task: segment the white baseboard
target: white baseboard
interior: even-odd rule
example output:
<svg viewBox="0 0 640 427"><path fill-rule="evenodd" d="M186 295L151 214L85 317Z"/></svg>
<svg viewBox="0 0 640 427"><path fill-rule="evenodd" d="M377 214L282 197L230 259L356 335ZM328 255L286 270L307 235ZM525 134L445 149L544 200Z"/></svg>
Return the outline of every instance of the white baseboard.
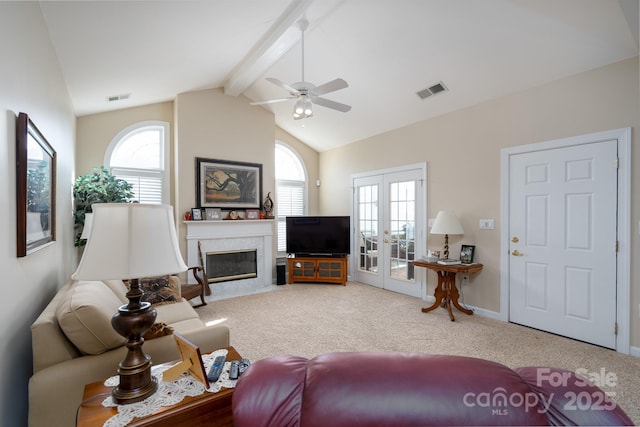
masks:
<svg viewBox="0 0 640 427"><path fill-rule="evenodd" d="M473 310L474 314L485 317L493 319L502 321L503 320L500 316L500 313L473 306L468 306L469 309Z"/></svg>
<svg viewBox="0 0 640 427"><path fill-rule="evenodd" d="M630 348L630 352L629 354L636 357L640 357L640 347L631 346Z"/></svg>

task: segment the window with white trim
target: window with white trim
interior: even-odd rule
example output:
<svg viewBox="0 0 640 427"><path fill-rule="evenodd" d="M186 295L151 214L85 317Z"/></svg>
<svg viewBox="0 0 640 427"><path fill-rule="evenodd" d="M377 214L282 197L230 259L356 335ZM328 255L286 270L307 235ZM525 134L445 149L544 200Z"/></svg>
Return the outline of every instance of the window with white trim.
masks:
<svg viewBox="0 0 640 427"><path fill-rule="evenodd" d="M286 250L286 216L301 216L306 214L307 210L307 175L302 161L298 154L292 149L283 143L276 142L275 151L276 198L277 202L276 230L277 236L277 250L279 254L284 254Z"/></svg>
<svg viewBox="0 0 640 427"><path fill-rule="evenodd" d="M125 180L133 186L134 200L144 203L161 204L170 204L169 145L169 126L168 122L148 121L132 125L123 130L112 140L107 149L104 163L112 175Z"/></svg>

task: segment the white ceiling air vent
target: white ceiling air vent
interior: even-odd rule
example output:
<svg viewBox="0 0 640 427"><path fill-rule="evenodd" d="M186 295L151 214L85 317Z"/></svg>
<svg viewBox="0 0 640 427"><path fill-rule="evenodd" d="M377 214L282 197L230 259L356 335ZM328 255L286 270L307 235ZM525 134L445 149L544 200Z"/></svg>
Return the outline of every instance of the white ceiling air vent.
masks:
<svg viewBox="0 0 640 427"><path fill-rule="evenodd" d="M443 82L439 82L435 84L416 93L421 99L425 99L433 95L435 95L449 90L446 87Z"/></svg>
<svg viewBox="0 0 640 427"><path fill-rule="evenodd" d="M107 99L108 102L112 102L129 99L130 98L130 94L120 94L122 95L118 95L108 96Z"/></svg>

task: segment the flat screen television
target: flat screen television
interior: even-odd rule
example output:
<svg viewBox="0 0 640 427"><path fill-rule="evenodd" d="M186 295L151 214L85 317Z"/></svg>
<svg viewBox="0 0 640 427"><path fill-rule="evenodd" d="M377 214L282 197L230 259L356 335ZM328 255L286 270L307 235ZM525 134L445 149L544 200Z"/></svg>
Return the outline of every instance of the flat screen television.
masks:
<svg viewBox="0 0 640 427"><path fill-rule="evenodd" d="M350 216L297 216L295 217L286 217L286 249L287 253L296 255L329 256L336 256L345 255L350 253Z"/></svg>

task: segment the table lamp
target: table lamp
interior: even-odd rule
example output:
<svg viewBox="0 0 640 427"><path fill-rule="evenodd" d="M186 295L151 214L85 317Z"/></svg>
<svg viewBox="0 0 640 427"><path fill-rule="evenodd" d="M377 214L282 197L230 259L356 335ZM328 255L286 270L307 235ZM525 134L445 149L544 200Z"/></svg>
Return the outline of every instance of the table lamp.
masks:
<svg viewBox="0 0 640 427"><path fill-rule="evenodd" d="M87 240L89 236L91 230L93 218L93 214L91 213L85 213L85 216L83 228L80 239L85 240Z"/></svg>
<svg viewBox="0 0 640 427"><path fill-rule="evenodd" d="M448 239L449 235L461 235L465 233L459 221L454 212L450 211L440 211L437 215L430 232L432 234L445 234L444 255L444 259L448 259L449 253Z"/></svg>
<svg viewBox="0 0 640 427"><path fill-rule="evenodd" d="M138 279L144 277L159 276L186 271L187 267L183 261L178 245L173 215L171 206L164 205L118 203L92 204L93 213L87 243L78 267L71 279L88 280L96 280L129 279L130 288L126 295L130 303L120 307L113 317L111 322L114 329L127 340L126 346L128 351L118 368L119 384L111 393L115 402L121 404L133 403L142 400L151 395L157 390L157 379L151 376L151 358L142 351L143 335L155 322L156 312L148 302L142 302L143 291L139 287Z"/></svg>

